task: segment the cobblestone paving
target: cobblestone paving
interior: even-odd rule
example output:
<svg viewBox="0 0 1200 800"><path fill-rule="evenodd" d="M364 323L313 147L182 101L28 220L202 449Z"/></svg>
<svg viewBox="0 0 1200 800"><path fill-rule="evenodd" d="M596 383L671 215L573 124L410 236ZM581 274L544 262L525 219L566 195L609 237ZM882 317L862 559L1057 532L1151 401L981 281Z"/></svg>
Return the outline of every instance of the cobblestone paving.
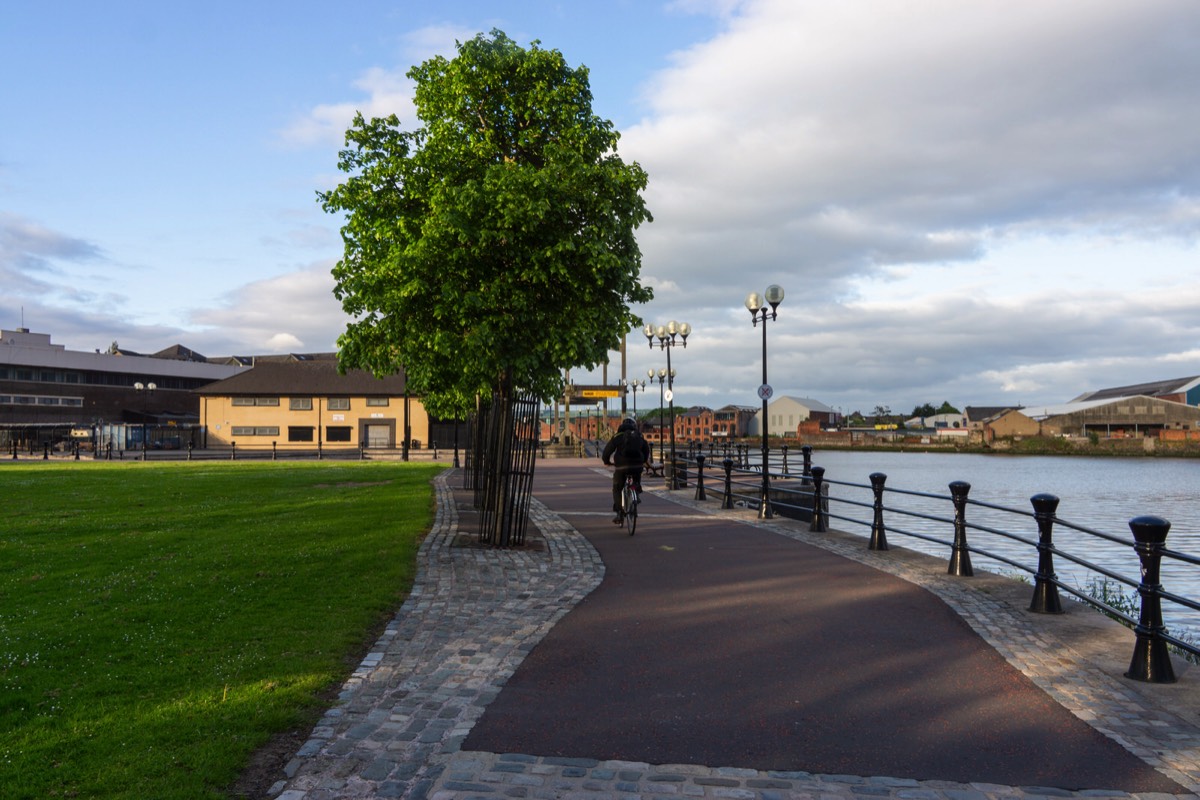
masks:
<svg viewBox="0 0 1200 800"><path fill-rule="evenodd" d="M560 618L600 583L604 568L592 546L565 521L533 499L531 513L547 547L517 551L457 546L459 513L445 473L436 480L438 511L435 525L419 552L419 572L411 594L375 647L344 686L337 705L327 712L271 792L279 800L323 800L334 798L406 798L412 800L449 800L527 798L535 800L625 800L635 798L710 798L728 800L799 800L803 798L904 798L908 800L983 800L987 798L1098 797L1172 798L1176 796L910 780L875 776L817 775L800 772L762 772L729 765L665 765L461 751L461 742L524 657ZM760 521L747 511L719 511L732 522L761 526L895 574L938 594L1007 659L1065 707L1200 797L1200 730L1166 708L1147 709L1144 698L1101 671L1073 661L1071 654L994 598L927 568L866 550L861 539L810 534L805 526L786 520ZM662 494L698 512L717 513L717 502L697 503L682 491Z"/></svg>

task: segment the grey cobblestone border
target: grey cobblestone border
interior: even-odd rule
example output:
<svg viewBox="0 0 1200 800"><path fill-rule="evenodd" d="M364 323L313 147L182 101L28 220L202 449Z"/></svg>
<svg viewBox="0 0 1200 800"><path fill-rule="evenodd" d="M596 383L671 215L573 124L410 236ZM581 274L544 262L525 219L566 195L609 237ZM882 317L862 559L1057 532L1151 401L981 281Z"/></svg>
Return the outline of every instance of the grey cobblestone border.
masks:
<svg viewBox="0 0 1200 800"><path fill-rule="evenodd" d="M537 800L625 800L635 798L709 798L725 800L783 800L853 798L904 798L908 800L984 800L989 798L1130 797L1151 800L1176 796L969 784L876 777L754 771L730 766L664 765L461 751L461 742L522 660L561 617L599 584L604 568L596 552L574 528L534 499L530 512L547 545L543 552L452 547L458 531L458 513L446 473L435 480L439 509L434 527L419 551L418 575L410 596L369 655L343 687L337 706L328 711L271 792L279 800L325 800L329 798L407 798L411 800L454 800L526 798ZM1073 712L1191 790L1200 791L1200 736L1194 726L1162 709L1147 718L1141 699L1098 670L1083 670L1004 604L911 563L867 551L859 540L811 534L800 525L784 521L760 522L744 511L721 511L721 516L820 546L921 585L944 599L1012 663ZM716 513L716 504L690 501L683 492L663 493L668 498L703 513Z"/></svg>

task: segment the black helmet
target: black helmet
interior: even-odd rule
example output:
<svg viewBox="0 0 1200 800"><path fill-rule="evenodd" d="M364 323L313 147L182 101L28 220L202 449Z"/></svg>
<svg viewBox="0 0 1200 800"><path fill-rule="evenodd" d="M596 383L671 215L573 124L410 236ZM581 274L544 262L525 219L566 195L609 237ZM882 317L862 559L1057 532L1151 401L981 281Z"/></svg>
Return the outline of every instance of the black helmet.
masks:
<svg viewBox="0 0 1200 800"><path fill-rule="evenodd" d="M620 431L632 431L637 429L637 424L632 418L628 418L623 420L618 429Z"/></svg>

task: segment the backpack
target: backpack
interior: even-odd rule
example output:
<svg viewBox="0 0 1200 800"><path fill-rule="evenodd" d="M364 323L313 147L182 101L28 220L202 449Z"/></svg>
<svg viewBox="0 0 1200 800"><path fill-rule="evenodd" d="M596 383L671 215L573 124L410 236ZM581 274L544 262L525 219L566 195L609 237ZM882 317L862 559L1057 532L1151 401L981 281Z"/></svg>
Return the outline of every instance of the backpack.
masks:
<svg viewBox="0 0 1200 800"><path fill-rule="evenodd" d="M621 452L624 459L629 463L641 464L644 458L643 443L643 438L637 430L623 432L623 440L621 444Z"/></svg>

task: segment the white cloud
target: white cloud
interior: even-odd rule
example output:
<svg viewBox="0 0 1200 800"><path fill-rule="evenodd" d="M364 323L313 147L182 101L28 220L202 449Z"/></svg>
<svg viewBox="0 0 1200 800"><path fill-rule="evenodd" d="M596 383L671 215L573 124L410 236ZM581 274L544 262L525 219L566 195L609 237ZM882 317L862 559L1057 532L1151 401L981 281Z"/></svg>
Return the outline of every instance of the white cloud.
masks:
<svg viewBox="0 0 1200 800"><path fill-rule="evenodd" d="M304 343L298 338L292 334L288 333L279 333L267 339L267 347L270 352L295 352L303 349Z"/></svg>
<svg viewBox="0 0 1200 800"><path fill-rule="evenodd" d="M328 352L336 349L336 337L343 331L347 320L333 294L332 261L322 261L299 270L234 288L226 294L224 305L218 308L194 310L188 317L189 324L200 328L188 338L201 343L195 347L205 354L262 354L292 352Z"/></svg>
<svg viewBox="0 0 1200 800"><path fill-rule="evenodd" d="M341 145L356 112L368 119L396 114L405 130L418 127L413 99L414 83L405 75L411 67L437 55L452 57L456 51L455 43L471 38L477 33L458 26L439 25L426 27L408 33L401 38L402 65L387 68L373 67L365 71L352 85L364 95L358 100L318 105L279 133L283 141L292 146Z"/></svg>
<svg viewBox="0 0 1200 800"><path fill-rule="evenodd" d="M342 145L346 131L352 123L356 112L368 119L396 114L405 123L415 122L415 110L413 106L413 84L404 74L407 70L392 71L376 67L365 72L353 85L365 94L361 100L318 105L302 118L296 120L280 133L282 140L291 146Z"/></svg>
<svg viewBox="0 0 1200 800"><path fill-rule="evenodd" d="M682 53L649 86L652 115L624 133L621 152L649 172L648 205L656 221L639 232L648 274L661 289L645 317L691 316L699 387L730 383L745 403L753 400L756 331L728 327L728 315L748 292L778 281L789 291L772 331L771 374L777 391L895 407L943 398L989 405L1029 391L1056 402L1092 388L1151 379L1169 365L1177 372L1200 332L1195 252L1200 216L1200 83L1188 77L1200 74L1200 5L1183 0L1016 3L999 0L811 3L754 0L736 5L721 34ZM713 349L703 344L710 335L723 340Z"/></svg>
<svg viewBox="0 0 1200 800"><path fill-rule="evenodd" d="M942 0L897 4L867 2L811 3L767 0L747 4L722 35L677 56L675 67L657 77L651 94L655 115L626 133L621 151L646 167L652 179L648 199L656 220L641 238L658 274L686 273L711 280L735 267L764 275L798 275L826 286L897 261L926 262L977 258L981 234L1016 226L1043 231L1112 228L1136 235L1195 234L1200 159L1191 133L1200 123L1200 85L1182 76L1200 74L1200 49L1190 45L1200 28L1200 7L1180 0L1134 4L1113 0L1045 4Z"/></svg>

